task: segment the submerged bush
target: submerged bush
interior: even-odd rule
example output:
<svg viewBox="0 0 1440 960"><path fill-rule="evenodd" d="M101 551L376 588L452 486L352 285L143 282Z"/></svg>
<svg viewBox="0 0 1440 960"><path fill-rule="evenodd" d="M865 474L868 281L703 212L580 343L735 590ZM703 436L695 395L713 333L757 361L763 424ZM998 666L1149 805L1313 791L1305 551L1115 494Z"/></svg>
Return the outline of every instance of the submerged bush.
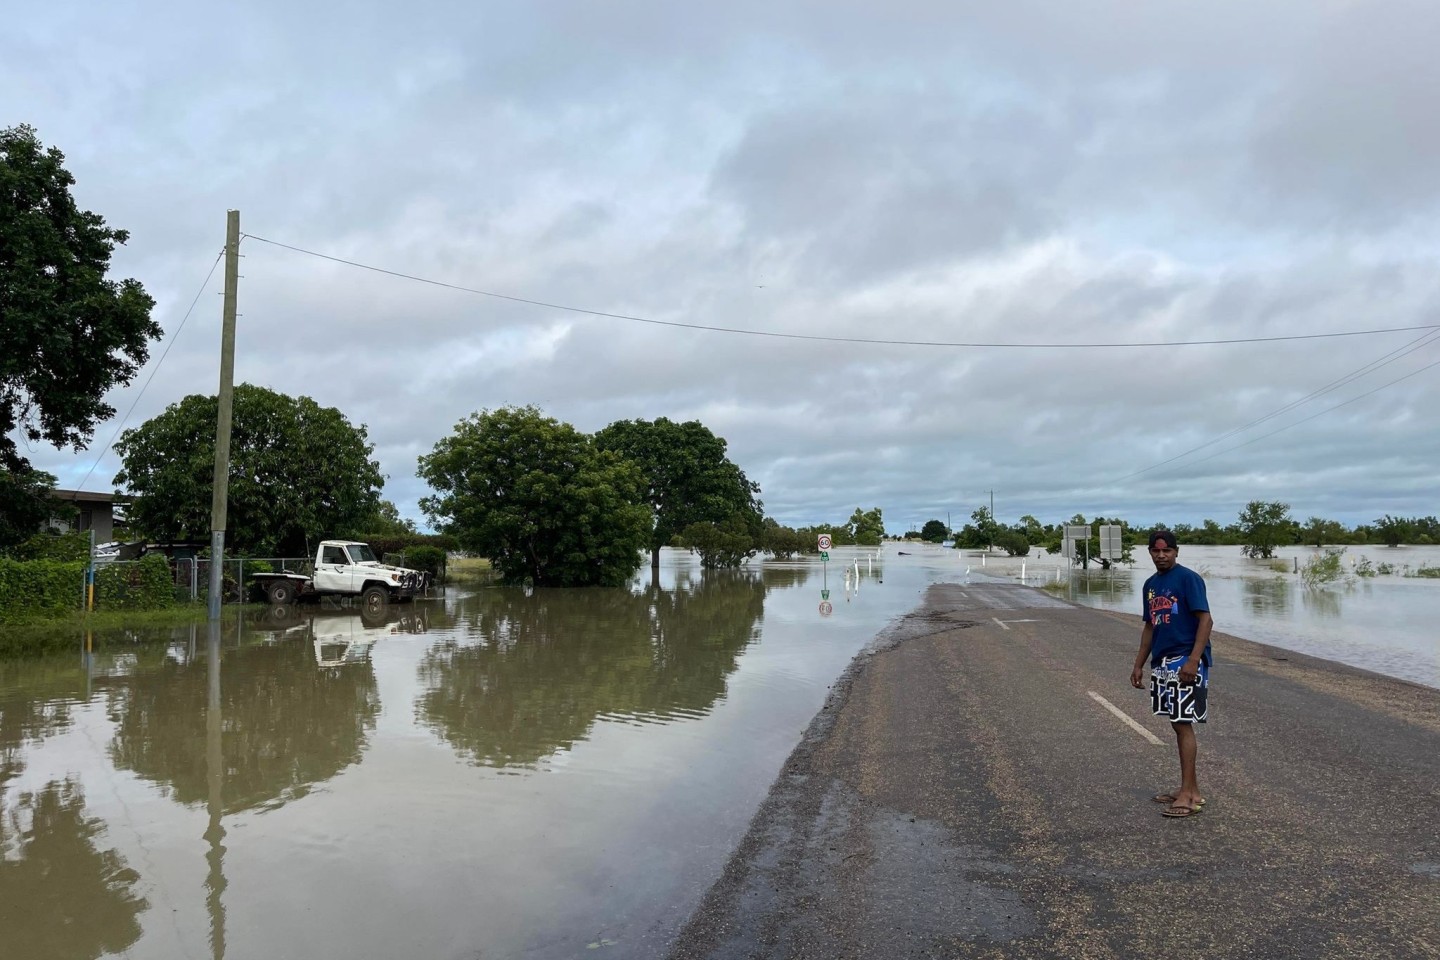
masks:
<svg viewBox="0 0 1440 960"><path fill-rule="evenodd" d="M1338 581L1342 581L1346 578L1341 559L1345 548L1335 548L1331 547L1309 558L1302 567L1301 576L1307 587L1317 587Z"/></svg>
<svg viewBox="0 0 1440 960"><path fill-rule="evenodd" d="M1421 566L1412 573L1407 576L1415 577L1440 579L1440 566L1432 566L1427 564Z"/></svg>

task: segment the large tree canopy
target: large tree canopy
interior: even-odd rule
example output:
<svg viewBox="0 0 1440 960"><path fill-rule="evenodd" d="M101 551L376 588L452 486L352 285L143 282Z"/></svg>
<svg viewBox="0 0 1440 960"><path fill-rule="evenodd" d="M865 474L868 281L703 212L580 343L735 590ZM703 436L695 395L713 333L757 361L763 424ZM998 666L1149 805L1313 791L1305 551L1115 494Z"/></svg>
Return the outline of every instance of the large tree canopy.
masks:
<svg viewBox="0 0 1440 960"><path fill-rule="evenodd" d="M599 449L592 438L530 406L478 412L458 423L452 436L441 439L430 454L419 458L419 474L439 493L420 502L430 519L455 535L463 546L489 558L504 580L552 586L623 585L637 570L651 531L650 509L644 503L640 469L614 452Z"/></svg>
<svg viewBox="0 0 1440 960"><path fill-rule="evenodd" d="M69 192L75 178L62 166L64 157L56 148L45 149L29 125L0 130L0 467L17 472L26 466L10 433L17 429L28 441L83 448L98 423L116 412L102 399L109 388L129 383L148 357L148 341L162 336L162 329L149 318L154 303L137 280L106 280L112 250L129 239L126 231L107 228L101 216L78 208Z"/></svg>
<svg viewBox="0 0 1440 960"><path fill-rule="evenodd" d="M227 516L226 546L253 556L308 556L317 540L350 534L379 511L379 490L384 483L364 426L352 426L338 409L322 407L308 397L295 398L243 383L234 392ZM116 446L124 465L113 481L137 497L129 509L130 524L153 537L206 540L210 532L217 397L192 394L141 426L124 432Z"/></svg>
<svg viewBox="0 0 1440 960"><path fill-rule="evenodd" d="M639 467L645 483L644 498L654 512L649 541L653 566L658 566L658 550L696 524L707 524L714 528L741 527L750 532L752 541L758 541L761 519L761 503L756 499L759 489L726 455L727 443L696 420L678 424L664 417L654 421L624 420L612 423L594 435L599 448L615 451Z"/></svg>

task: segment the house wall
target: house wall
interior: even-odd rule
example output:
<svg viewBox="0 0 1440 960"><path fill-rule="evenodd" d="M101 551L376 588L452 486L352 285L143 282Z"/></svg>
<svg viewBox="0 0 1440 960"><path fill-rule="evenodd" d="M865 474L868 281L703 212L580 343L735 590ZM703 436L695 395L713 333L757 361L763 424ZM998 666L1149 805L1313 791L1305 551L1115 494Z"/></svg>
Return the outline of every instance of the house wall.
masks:
<svg viewBox="0 0 1440 960"><path fill-rule="evenodd" d="M104 501L71 500L67 498L63 501L66 506L75 509L78 514L73 527L65 521L53 516L44 529L55 529L64 534L72 531L85 532L94 529L96 543L111 542L114 538L113 503Z"/></svg>

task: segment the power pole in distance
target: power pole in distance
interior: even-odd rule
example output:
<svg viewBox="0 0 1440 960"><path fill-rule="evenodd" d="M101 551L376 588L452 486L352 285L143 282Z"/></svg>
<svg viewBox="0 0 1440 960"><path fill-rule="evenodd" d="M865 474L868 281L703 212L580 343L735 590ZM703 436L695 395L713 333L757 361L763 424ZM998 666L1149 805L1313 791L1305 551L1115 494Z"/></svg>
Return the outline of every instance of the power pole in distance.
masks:
<svg viewBox="0 0 1440 960"><path fill-rule="evenodd" d="M212 497L211 560L208 599L208 620L217 623L220 617L223 583L224 542L227 517L228 479L233 398L234 360L240 231L238 210L228 210L227 215L227 234L225 252L225 276L220 374Z"/></svg>

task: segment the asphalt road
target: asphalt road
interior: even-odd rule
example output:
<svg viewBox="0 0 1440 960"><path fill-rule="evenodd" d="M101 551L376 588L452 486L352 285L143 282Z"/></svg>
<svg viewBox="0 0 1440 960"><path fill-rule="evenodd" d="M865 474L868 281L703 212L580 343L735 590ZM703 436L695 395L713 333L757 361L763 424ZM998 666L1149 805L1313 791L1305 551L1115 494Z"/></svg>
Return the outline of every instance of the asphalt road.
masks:
<svg viewBox="0 0 1440 960"><path fill-rule="evenodd" d="M734 856L674 944L673 958L1207 958L1440 958L1440 691L1215 633L1210 722L1199 729L1203 815L1166 820L1151 795L1178 785L1178 764L1170 725L1150 715L1148 694L1128 686L1140 619L1071 605L1017 584L934 585L924 602L852 665L784 768ZM1096 699L1101 697L1161 741L1157 746Z"/></svg>

